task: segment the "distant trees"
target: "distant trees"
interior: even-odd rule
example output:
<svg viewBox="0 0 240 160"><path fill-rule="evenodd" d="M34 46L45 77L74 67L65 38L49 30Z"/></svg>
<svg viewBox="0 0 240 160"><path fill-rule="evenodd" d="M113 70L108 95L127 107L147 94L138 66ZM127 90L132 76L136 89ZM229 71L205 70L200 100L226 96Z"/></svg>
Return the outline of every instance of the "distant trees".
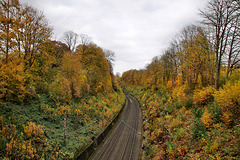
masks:
<svg viewBox="0 0 240 160"><path fill-rule="evenodd" d="M240 68L240 27L240 22L239 17L240 11L239 2L232 0L210 0L205 9L199 11L202 18L202 25L190 25L183 28L170 43L170 46L164 51L162 55L158 57L154 57L151 63L147 65L146 69L139 71L134 71L132 70L128 71L122 75L122 80L132 84L143 85L158 88L166 84L174 86L179 85L179 83L188 85L190 89L193 88L197 85L203 86L214 85L217 90L224 82L223 77L220 82L220 74L227 79L235 69ZM134 79L136 73L141 74L141 81Z"/></svg>
<svg viewBox="0 0 240 160"><path fill-rule="evenodd" d="M91 87L90 88L85 90L87 90L93 93L101 92L106 90L110 90L114 82L113 68L113 64L115 56L114 52L106 49L104 50L98 46L93 43L91 37L85 34L81 34L79 35L75 33L72 31L68 31L66 32L65 32L62 38L64 43L67 45L73 55L76 55L76 58L80 61L82 69L87 72L86 73L86 77L89 83L87 84ZM75 49L71 49L72 47L70 46L74 46L77 45L76 50ZM79 43L78 45L76 40L79 39Z"/></svg>

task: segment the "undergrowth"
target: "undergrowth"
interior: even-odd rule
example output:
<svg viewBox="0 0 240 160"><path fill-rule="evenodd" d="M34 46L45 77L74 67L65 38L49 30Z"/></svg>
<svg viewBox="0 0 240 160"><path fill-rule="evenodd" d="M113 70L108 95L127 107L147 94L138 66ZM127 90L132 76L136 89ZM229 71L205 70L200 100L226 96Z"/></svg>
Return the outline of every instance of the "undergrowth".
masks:
<svg viewBox="0 0 240 160"><path fill-rule="evenodd" d="M174 89L167 91L163 89L159 90L147 89L143 87L130 85L124 87L126 90L138 98L142 105L143 123L143 149L141 157L143 159L152 159L156 160L161 159L240 159L240 137L239 106L239 96L236 91L239 87L239 84L228 84L218 91L216 91L211 87L203 88L195 91L187 95L184 86L178 86ZM232 89L234 93L229 92ZM227 91L228 95L224 97ZM233 110L234 107L236 111Z"/></svg>
<svg viewBox="0 0 240 160"><path fill-rule="evenodd" d="M68 105L61 105L51 101L51 98L43 94L26 104L18 105L11 103L7 103L0 108L0 132L1 136L0 141L0 157L4 159L60 159L73 158L76 153L84 149L94 138L100 134L116 115L117 115L125 101L125 97L122 92L113 92L106 94L99 94L95 96L86 96Z"/></svg>

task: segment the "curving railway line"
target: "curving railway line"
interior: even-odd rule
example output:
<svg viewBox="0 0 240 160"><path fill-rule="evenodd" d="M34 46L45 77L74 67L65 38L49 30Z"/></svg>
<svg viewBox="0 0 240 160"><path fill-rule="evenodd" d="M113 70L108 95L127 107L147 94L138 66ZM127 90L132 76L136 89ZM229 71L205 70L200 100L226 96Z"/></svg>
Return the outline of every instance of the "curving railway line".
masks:
<svg viewBox="0 0 240 160"><path fill-rule="evenodd" d="M93 160L137 160L139 157L140 150L141 144L141 118L139 105L137 101L132 97L128 95L126 95L127 101L127 105L123 112L123 113L116 126L113 130L105 139L103 143L91 158Z"/></svg>

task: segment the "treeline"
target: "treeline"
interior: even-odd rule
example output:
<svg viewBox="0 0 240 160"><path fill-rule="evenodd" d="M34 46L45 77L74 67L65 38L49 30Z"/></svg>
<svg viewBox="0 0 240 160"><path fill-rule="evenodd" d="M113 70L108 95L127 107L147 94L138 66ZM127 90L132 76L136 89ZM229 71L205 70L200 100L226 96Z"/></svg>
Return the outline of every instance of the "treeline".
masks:
<svg viewBox="0 0 240 160"><path fill-rule="evenodd" d="M63 103L70 102L70 99L79 98L87 94L95 94L101 92L107 92L113 89L114 85L114 77L112 71L112 65L114 58L114 53L108 50L104 50L92 42L90 37L84 34L79 35L71 31L66 31L63 35L60 42L51 40L51 35L53 34L53 30L43 13L30 6L20 4L18 0L4 0L0 2L0 10L1 14L0 21L0 69L0 93L1 103L6 102L26 102L33 98L38 94L48 94L54 101Z"/></svg>
<svg viewBox="0 0 240 160"><path fill-rule="evenodd" d="M201 20L202 23L198 25L190 25L182 29L170 43L170 46L165 50L161 56L153 58L151 63L146 66L146 69L140 70L131 70L123 73L122 80L132 84L141 85L145 85L148 87L156 87L158 88L166 84L174 86L178 84L188 84L188 86L193 88L197 85L205 86L212 85L217 89L225 83L233 72L239 69L240 65L240 36L239 3L238 1L220 0L211 0L203 10L200 10Z"/></svg>

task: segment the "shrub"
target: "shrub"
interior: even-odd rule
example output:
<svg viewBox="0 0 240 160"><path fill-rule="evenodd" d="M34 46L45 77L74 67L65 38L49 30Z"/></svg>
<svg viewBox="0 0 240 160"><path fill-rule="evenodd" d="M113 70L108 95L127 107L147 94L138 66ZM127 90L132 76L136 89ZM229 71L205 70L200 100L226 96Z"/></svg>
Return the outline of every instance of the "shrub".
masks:
<svg viewBox="0 0 240 160"><path fill-rule="evenodd" d="M220 118L222 122L228 125L232 122L232 114L230 112L226 111L225 113L224 111Z"/></svg>
<svg viewBox="0 0 240 160"><path fill-rule="evenodd" d="M59 147L58 144L56 144L52 146L48 143L46 138L44 136L45 133L40 125L35 125L35 123L30 122L29 121L27 126L23 126L23 132L19 133L18 129L17 131L17 126L12 124L8 125L4 122L2 117L0 117L0 121L1 129L0 127L1 141L5 143L2 145L1 143L1 158L6 159L45 159L47 158L52 159L56 159L63 155L61 151L59 151Z"/></svg>
<svg viewBox="0 0 240 160"><path fill-rule="evenodd" d="M213 120L216 122L214 123L219 123L221 121L222 113L221 109L217 106L219 105L215 105L214 103L210 103L212 104L208 105L208 109L211 113L213 117Z"/></svg>
<svg viewBox="0 0 240 160"><path fill-rule="evenodd" d="M167 102L168 98L167 96L164 96L164 98L162 98L162 103L165 104Z"/></svg>
<svg viewBox="0 0 240 160"><path fill-rule="evenodd" d="M206 87L200 90L201 89L198 89L194 91L193 100L194 104L203 105L205 105L209 103L214 101L214 93L217 91L211 86L207 87Z"/></svg>
<svg viewBox="0 0 240 160"><path fill-rule="evenodd" d="M57 75L57 76L54 82L50 85L49 89L50 91L50 95L52 99L56 102L68 102L70 101L72 97L71 92L70 82L68 81L69 80L60 75Z"/></svg>
<svg viewBox="0 0 240 160"><path fill-rule="evenodd" d="M202 117L203 113L203 109L201 108L196 108L192 110L193 113L195 117L195 119L200 119Z"/></svg>
<svg viewBox="0 0 240 160"><path fill-rule="evenodd" d="M168 141L170 142L167 142L167 152L169 156L169 158L174 159L175 159L175 158L177 155L177 146L176 142L172 141Z"/></svg>
<svg viewBox="0 0 240 160"><path fill-rule="evenodd" d="M215 97L215 103L225 112L229 112L233 114L233 116L238 117L240 113L240 82L236 82L238 83L232 84L228 83L214 95Z"/></svg>
<svg viewBox="0 0 240 160"><path fill-rule="evenodd" d="M188 134L185 132L187 131L182 128L176 128L175 137L177 141L178 139L178 141L186 134Z"/></svg>
<svg viewBox="0 0 240 160"><path fill-rule="evenodd" d="M229 78L229 82L232 84L236 83L236 82L240 81L240 71L235 71L237 72L232 73Z"/></svg>
<svg viewBox="0 0 240 160"><path fill-rule="evenodd" d="M185 86L187 85L182 85L184 86L179 86L173 89L172 94L173 101L178 103L180 105L184 105L184 103L186 100L186 96L185 91L187 87Z"/></svg>
<svg viewBox="0 0 240 160"><path fill-rule="evenodd" d="M205 107L204 112L201 118L201 119L204 125L206 125L206 127L210 127L212 125L213 121L213 117L211 113L209 112L207 108L206 109Z"/></svg>
<svg viewBox="0 0 240 160"><path fill-rule="evenodd" d="M193 103L192 99L186 99L184 103L184 105L186 108L187 109L191 108L194 104Z"/></svg>
<svg viewBox="0 0 240 160"><path fill-rule="evenodd" d="M173 111L173 106L172 105L168 105L164 111L165 111L165 114L171 114Z"/></svg>
<svg viewBox="0 0 240 160"><path fill-rule="evenodd" d="M171 90L173 86L172 81L168 80L170 81L168 81L166 86L168 90Z"/></svg>
<svg viewBox="0 0 240 160"><path fill-rule="evenodd" d="M23 64L16 65L12 64L7 64L9 65L5 65L1 66L0 71L1 69L0 76L0 99L3 100L11 102L18 102L16 103L23 102L26 98L27 96L31 94L31 92L29 92L25 82L26 82L27 76L24 72ZM30 90L33 87L29 87Z"/></svg>
<svg viewBox="0 0 240 160"><path fill-rule="evenodd" d="M191 130L192 128L192 134L193 138L200 138L204 136L205 136L207 129L206 131L206 127L200 119L196 119L193 123Z"/></svg>

